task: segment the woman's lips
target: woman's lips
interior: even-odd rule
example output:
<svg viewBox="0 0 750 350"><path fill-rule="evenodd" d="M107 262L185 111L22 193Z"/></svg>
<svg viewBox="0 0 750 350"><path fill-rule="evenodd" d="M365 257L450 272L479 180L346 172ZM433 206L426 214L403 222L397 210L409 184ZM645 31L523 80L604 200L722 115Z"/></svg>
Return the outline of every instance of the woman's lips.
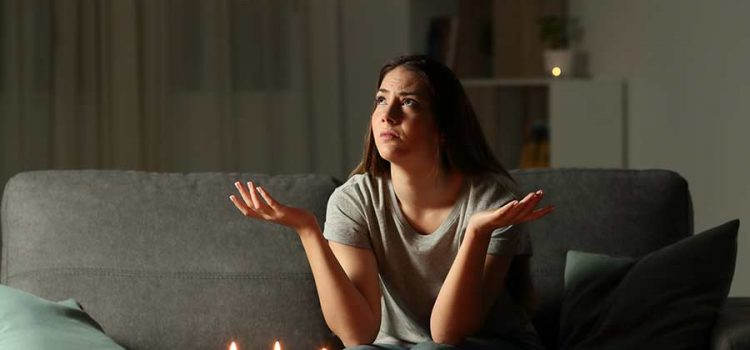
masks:
<svg viewBox="0 0 750 350"><path fill-rule="evenodd" d="M380 133L380 138L386 140L390 140L399 139L398 134L393 131L384 131Z"/></svg>

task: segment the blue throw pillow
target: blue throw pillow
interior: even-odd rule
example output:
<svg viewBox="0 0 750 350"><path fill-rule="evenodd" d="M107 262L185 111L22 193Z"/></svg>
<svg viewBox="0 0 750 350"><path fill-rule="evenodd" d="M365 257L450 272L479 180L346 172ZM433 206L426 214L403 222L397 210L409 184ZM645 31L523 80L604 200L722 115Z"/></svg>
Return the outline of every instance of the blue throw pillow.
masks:
<svg viewBox="0 0 750 350"><path fill-rule="evenodd" d="M624 349L698 349L703 350L709 347L711 327L728 294L735 267L739 221L734 220L720 226L692 236L639 258L618 257L575 251L568 251L565 272L565 291L562 304L559 341L561 349Z"/></svg>
<svg viewBox="0 0 750 350"><path fill-rule="evenodd" d="M52 302L4 285L0 285L0 349L29 350L77 350L86 349L107 350L111 349L124 350L121 346L105 335L100 325L85 312L75 300L71 299L59 302Z"/></svg>

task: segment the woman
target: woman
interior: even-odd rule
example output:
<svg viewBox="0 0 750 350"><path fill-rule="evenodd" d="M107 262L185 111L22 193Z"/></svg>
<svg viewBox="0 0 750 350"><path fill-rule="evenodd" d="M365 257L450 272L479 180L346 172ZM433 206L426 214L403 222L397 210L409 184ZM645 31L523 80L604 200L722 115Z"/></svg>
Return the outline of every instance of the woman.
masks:
<svg viewBox="0 0 750 350"><path fill-rule="evenodd" d="M459 81L448 68L424 56L402 56L384 65L381 71L363 158L346 183L336 189L329 199L324 233L320 228L314 216L306 210L285 206L252 183L235 183L242 197L230 196L235 206L247 216L286 225L298 233L310 264L326 322L349 349L541 349L541 343L529 319L533 297L528 267L531 243L519 224L540 218L553 210L551 206L535 209L543 194L540 190L520 198L509 174L494 158L484 138L476 117Z"/></svg>

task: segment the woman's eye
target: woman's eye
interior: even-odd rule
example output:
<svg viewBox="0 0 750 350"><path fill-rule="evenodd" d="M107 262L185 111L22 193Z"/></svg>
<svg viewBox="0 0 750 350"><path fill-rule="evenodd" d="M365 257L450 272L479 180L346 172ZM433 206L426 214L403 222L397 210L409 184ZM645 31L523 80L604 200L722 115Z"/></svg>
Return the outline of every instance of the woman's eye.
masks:
<svg viewBox="0 0 750 350"><path fill-rule="evenodd" d="M412 106L416 105L416 101L412 99L405 99L403 103L403 105L408 106Z"/></svg>
<svg viewBox="0 0 750 350"><path fill-rule="evenodd" d="M385 98L382 96L377 96L375 100L376 104L384 104L385 102Z"/></svg>

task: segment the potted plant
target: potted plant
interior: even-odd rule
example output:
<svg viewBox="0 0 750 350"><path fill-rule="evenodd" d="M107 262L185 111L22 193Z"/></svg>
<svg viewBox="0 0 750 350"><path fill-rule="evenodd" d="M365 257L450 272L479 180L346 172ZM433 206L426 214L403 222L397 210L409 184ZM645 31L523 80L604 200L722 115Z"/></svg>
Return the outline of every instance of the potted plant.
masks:
<svg viewBox="0 0 750 350"><path fill-rule="evenodd" d="M569 27L570 21L566 18L554 15L541 17L539 20L540 30L540 38L545 47L544 56L545 71L547 75L555 77L563 77L572 75L573 63L573 54L569 47Z"/></svg>

